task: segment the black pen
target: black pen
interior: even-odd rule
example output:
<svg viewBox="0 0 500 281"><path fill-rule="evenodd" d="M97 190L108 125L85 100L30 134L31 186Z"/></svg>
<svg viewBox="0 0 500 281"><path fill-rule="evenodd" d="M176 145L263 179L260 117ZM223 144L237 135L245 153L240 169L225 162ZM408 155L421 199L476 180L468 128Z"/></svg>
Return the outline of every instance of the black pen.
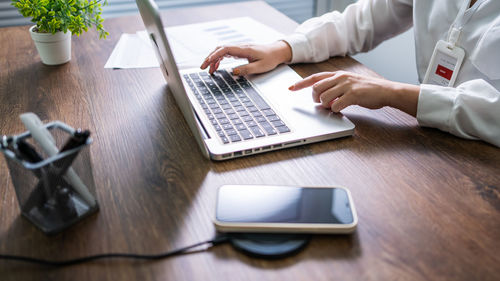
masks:
<svg viewBox="0 0 500 281"><path fill-rule="evenodd" d="M85 144L90 135L90 131L87 130L83 131L81 129L77 129L75 132L63 146L59 153L67 151L78 147ZM74 160L78 154L78 152L76 152L71 155L69 155L54 164L58 171L57 174L64 175L66 171L71 165Z"/></svg>
<svg viewBox="0 0 500 281"><path fill-rule="evenodd" d="M31 163L35 163L39 162L43 160L33 147L28 143L22 139L13 140L15 139L9 136L3 135L1 144L1 148L11 150L15 154L17 158Z"/></svg>
<svg viewBox="0 0 500 281"><path fill-rule="evenodd" d="M86 143L87 140L90 135L90 131L86 130L82 131L81 129L77 129L63 147L60 152L63 152L77 147Z"/></svg>
<svg viewBox="0 0 500 281"><path fill-rule="evenodd" d="M59 153L65 152L78 147L86 143L90 135L90 131L87 130L83 131L81 129L77 129L75 132L63 146ZM59 177L64 176L74 160L78 156L78 151L55 162L54 163L53 170L52 172Z"/></svg>
<svg viewBox="0 0 500 281"><path fill-rule="evenodd" d="M31 163L37 163L43 161L43 159L31 145L23 139L17 139L14 146L15 147L20 157L24 160ZM32 170L36 177L40 180L37 186L41 185L45 193L47 203L50 198L51 198L52 194L52 190L50 186L50 182L46 181L48 180L47 175L47 170L43 167Z"/></svg>
<svg viewBox="0 0 500 281"><path fill-rule="evenodd" d="M43 160L42 158L31 145L22 139L18 139L16 143L17 149L19 153L22 157L25 160L32 163L36 163L41 161Z"/></svg>

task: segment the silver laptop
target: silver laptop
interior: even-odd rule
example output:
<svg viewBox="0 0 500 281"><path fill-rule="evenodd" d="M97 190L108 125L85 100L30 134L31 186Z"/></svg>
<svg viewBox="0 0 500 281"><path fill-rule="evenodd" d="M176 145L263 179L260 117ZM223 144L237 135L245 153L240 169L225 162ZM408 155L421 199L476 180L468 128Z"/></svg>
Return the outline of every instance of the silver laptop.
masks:
<svg viewBox="0 0 500 281"><path fill-rule="evenodd" d="M212 75L198 69L178 69L164 29L156 3L152 0L136 0L142 18L170 90L173 94L204 155L214 160L223 160L275 150L352 135L354 131L354 124L340 114L335 114L313 102L309 90L294 92L288 90L289 86L302 78L285 64L268 73L243 77L233 76L230 69L220 69Z"/></svg>

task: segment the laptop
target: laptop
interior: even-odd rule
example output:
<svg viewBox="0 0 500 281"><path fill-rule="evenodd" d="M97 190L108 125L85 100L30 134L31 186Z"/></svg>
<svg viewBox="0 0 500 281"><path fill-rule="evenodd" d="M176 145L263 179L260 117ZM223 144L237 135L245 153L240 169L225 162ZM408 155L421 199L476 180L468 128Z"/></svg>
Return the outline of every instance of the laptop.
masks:
<svg viewBox="0 0 500 281"><path fill-rule="evenodd" d="M310 89L296 92L289 91L288 87L302 78L287 65L282 65L267 73L243 77L233 76L230 68L217 70L213 75L199 69L178 69L156 4L153 0L136 0L139 10L169 89L172 93L204 156L214 160L224 160L348 136L353 135L355 125L345 117L325 109L312 101Z"/></svg>

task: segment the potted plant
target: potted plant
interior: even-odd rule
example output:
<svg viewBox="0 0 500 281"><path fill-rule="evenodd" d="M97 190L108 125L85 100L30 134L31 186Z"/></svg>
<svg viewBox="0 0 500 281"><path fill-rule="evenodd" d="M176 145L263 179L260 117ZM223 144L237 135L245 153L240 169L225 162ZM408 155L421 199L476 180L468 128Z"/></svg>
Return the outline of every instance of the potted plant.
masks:
<svg viewBox="0 0 500 281"><path fill-rule="evenodd" d="M89 27L95 26L100 38L105 38L109 33L105 31L102 24L103 20L101 17L102 7L107 3L102 0L93 1L83 0L12 0L12 5L15 6L24 17L31 17L31 21L36 24L29 29L31 36L40 55L42 62L47 65L56 65L68 62L71 58L71 34L79 36L82 32L87 31Z"/></svg>

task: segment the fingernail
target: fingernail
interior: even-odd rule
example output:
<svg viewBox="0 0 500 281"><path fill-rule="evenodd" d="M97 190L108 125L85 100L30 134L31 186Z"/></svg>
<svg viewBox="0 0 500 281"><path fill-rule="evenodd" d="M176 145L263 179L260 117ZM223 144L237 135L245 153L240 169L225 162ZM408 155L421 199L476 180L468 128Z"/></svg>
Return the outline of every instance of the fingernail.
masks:
<svg viewBox="0 0 500 281"><path fill-rule="evenodd" d="M296 85L291 85L291 86L287 88L290 90L294 90L295 86Z"/></svg>
<svg viewBox="0 0 500 281"><path fill-rule="evenodd" d="M240 70L238 69L233 69L233 74L236 75L240 75Z"/></svg>

